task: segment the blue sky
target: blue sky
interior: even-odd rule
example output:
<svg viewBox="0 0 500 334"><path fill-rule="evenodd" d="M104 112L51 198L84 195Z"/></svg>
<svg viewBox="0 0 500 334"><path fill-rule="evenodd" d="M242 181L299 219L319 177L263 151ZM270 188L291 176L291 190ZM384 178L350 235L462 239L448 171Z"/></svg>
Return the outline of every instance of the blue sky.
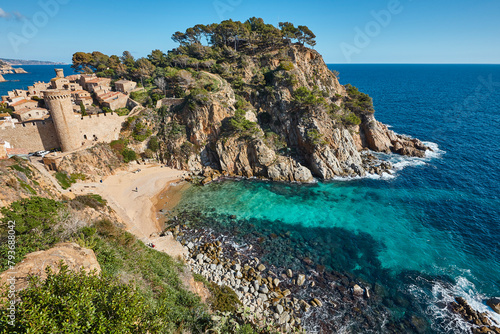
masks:
<svg viewBox="0 0 500 334"><path fill-rule="evenodd" d="M136 57L146 56L153 49L169 50L177 46L170 38L175 31L185 29L198 23L208 24L230 18L243 21L252 16L262 17L265 21L276 25L281 21L289 21L299 25L307 25L317 36L317 49L329 63L500 63L500 0L383 0L283 1L258 0L142 1L123 0L119 1L77 0L20 0L0 2L0 58L34 59L70 62L73 53L79 51L100 51L107 54L120 54L127 49Z"/></svg>

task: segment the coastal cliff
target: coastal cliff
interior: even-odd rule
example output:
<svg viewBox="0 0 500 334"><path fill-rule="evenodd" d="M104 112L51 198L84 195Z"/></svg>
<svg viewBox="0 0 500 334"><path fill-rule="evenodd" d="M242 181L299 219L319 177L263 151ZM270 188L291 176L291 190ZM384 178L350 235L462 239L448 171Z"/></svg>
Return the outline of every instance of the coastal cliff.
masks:
<svg viewBox="0 0 500 334"><path fill-rule="evenodd" d="M211 71L199 71L195 76L185 71L192 78L185 88L189 93L182 105L170 109L159 135L164 141L162 148L168 164L174 167L195 171L202 171L209 167L230 176L260 177L278 181L312 182L314 176L325 180L340 176L363 176L374 171L374 163L363 154L366 150L422 157L428 149L421 141L396 134L375 119L371 98L349 85L343 87L339 82L337 76L329 70L318 52L300 45L289 45L252 56L234 53L232 58ZM172 123L184 131L172 135ZM209 83L211 91L205 89Z"/></svg>
<svg viewBox="0 0 500 334"><path fill-rule="evenodd" d="M145 58L134 59L128 50L121 57L105 55L99 52L88 53L78 52L73 55L73 68L82 71L96 71L98 75L115 79L124 78L141 82L147 89L132 94L134 99L150 109L158 109L154 117L135 115L130 123L132 136L121 133L134 144L153 134L157 137L159 144L155 152L157 157L171 167L186 170L199 175L209 175L208 180L220 176L235 176L252 177L281 181L313 182L315 178L327 180L337 177L349 177L390 172L391 165L375 158L369 151L424 157L428 148L421 141L394 133L375 119L372 99L352 85L340 85L337 73L329 70L320 54L306 45L313 47L316 43L314 33L304 25L296 27L288 22L281 22L278 28L254 17L242 22L229 20L209 25L198 25L173 34L172 39L181 45L167 53L155 49ZM146 153L144 149L136 153Z"/></svg>

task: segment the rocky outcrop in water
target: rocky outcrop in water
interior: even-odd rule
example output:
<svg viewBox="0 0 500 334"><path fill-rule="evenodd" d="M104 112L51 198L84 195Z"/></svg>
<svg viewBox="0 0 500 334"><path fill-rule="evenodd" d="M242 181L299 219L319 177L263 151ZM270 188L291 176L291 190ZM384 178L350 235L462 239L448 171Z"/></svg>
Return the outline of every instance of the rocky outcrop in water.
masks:
<svg viewBox="0 0 500 334"><path fill-rule="evenodd" d="M484 333L489 334L500 334L500 329L495 322L491 320L487 312L479 312L475 310L469 305L465 299L461 297L457 297L454 302L451 303L451 307L455 313L459 314L465 321L472 325L471 332L474 334Z"/></svg>
<svg viewBox="0 0 500 334"><path fill-rule="evenodd" d="M363 176L374 171L363 158L362 152L366 150L420 157L424 157L427 148L421 141L396 134L374 118L371 99L350 85L340 86L337 76L328 69L319 53L300 45L291 45L251 56L234 53L216 68L210 68L211 73L200 71L194 75L187 72L179 74L189 94L182 105L171 108L164 120L160 136L163 140L162 151L168 165L201 173L207 166L220 171L221 175L257 177L280 181L312 182L314 177L329 179L340 176Z"/></svg>

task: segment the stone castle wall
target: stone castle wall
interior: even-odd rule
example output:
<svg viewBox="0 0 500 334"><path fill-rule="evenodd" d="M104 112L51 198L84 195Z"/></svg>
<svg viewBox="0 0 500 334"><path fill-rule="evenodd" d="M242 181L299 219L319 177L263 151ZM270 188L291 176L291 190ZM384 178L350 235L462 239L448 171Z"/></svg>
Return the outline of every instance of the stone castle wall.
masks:
<svg viewBox="0 0 500 334"><path fill-rule="evenodd" d="M43 150L50 150L56 148L61 148L54 124L51 119L46 121L37 121L21 124L17 124L15 128L0 129L0 138L8 142L15 148L23 148L31 152ZM122 124L126 120L126 116L119 116L113 113L104 115L104 114L81 117L75 117L75 120L71 122L75 126L71 129L73 132L72 137L78 140L78 144L82 146L89 146L99 142L109 142L118 139Z"/></svg>
<svg viewBox="0 0 500 334"><path fill-rule="evenodd" d="M38 121L21 124L17 124L15 128L0 129L0 138L10 143L13 148L24 148L31 152L42 150L49 150L60 147L59 141L55 130L54 123L50 120L45 121Z"/></svg>
<svg viewBox="0 0 500 334"><path fill-rule="evenodd" d="M127 116L119 116L114 113L108 113L106 114L102 114L85 116L77 119L75 124L77 128L74 130L78 132L78 138L83 147L98 142L110 142L118 139L122 124L126 120Z"/></svg>

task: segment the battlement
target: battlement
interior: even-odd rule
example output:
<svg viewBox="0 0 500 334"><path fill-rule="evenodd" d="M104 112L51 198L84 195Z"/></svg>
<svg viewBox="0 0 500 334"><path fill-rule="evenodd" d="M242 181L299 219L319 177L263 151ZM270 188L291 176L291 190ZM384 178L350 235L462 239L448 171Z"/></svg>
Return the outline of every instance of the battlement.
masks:
<svg viewBox="0 0 500 334"><path fill-rule="evenodd" d="M44 98L50 100L58 100L67 99L71 99L71 95L69 94L65 94L51 95L47 95L47 91L45 91L44 94Z"/></svg>

